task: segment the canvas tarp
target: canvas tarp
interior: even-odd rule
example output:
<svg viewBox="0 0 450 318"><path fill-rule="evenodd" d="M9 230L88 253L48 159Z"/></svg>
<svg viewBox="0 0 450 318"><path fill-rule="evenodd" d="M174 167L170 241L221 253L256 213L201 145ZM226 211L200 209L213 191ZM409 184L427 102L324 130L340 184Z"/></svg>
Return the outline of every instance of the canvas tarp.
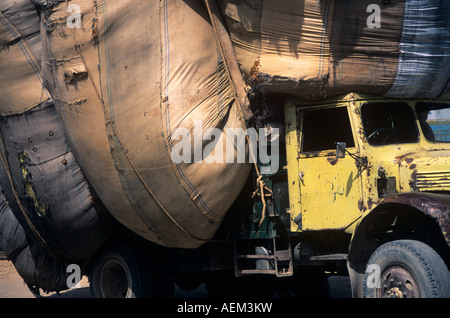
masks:
<svg viewBox="0 0 450 318"><path fill-rule="evenodd" d="M177 163L171 158L171 148L178 142L172 135L177 128L185 128L194 135L195 122L201 122L202 130L217 128L222 131L216 147L225 146L226 131L235 128L243 128L239 109L217 45L207 12L201 1L166 0L162 1L97 1L79 0L76 4L80 6L83 19L81 28L69 28L66 23L67 15L67 3L62 3L50 11L43 23L47 37L44 41L45 78L51 79L48 87L53 97L74 154L92 186L112 215L123 224L146 239L171 247L195 248L204 243L215 234L225 214L241 190L250 170L249 164L219 162L209 163L196 161ZM193 152L204 149L206 141L193 144Z"/></svg>
<svg viewBox="0 0 450 318"><path fill-rule="evenodd" d="M6 0L0 2L0 185L1 192L0 203L0 244L20 275L30 287L39 287L45 290L58 291L66 288L67 264L86 261L110 238L113 230L113 219L107 212L84 176L67 142L53 102L43 85L45 81L41 71L42 48L40 34L40 20L38 10L31 1L18 0L12 1Z"/></svg>
<svg viewBox="0 0 450 318"><path fill-rule="evenodd" d="M42 244L44 249L53 257L74 260L86 260L96 252L110 236L112 231L109 222L109 216L90 187L67 144L62 128L53 104L50 100L22 114L6 116L2 117L0 121L1 152L0 179L0 185L10 207L27 232L29 237Z"/></svg>
<svg viewBox="0 0 450 318"><path fill-rule="evenodd" d="M17 219L4 198L0 195L0 243L8 259L12 261L17 271L29 287L37 292L37 287L41 288L46 291L59 291L67 289L67 279L69 275L66 268L71 262L54 258L48 255L38 242L29 239L22 225Z"/></svg>
<svg viewBox="0 0 450 318"><path fill-rule="evenodd" d="M238 61L249 85L259 92L289 94L308 100L320 99L350 92L367 93L397 97L434 97L445 95L449 90L448 84L450 77L450 3L442 1L394 0L377 3L379 10L379 29L374 24L376 11L370 7L374 2L370 0L347 0L343 1L327 0L254 0L245 1L229 0L219 2L233 41Z"/></svg>
<svg viewBox="0 0 450 318"><path fill-rule="evenodd" d="M0 115L19 114L34 107L50 98L49 94L43 87L43 78L40 70L41 50L39 16L33 3L29 0L2 0L0 3L0 84Z"/></svg>

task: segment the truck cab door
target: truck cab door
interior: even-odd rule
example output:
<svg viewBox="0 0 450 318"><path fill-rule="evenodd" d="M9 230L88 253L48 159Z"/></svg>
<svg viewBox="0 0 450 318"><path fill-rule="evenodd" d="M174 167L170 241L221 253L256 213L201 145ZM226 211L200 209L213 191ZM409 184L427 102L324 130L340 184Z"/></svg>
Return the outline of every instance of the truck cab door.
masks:
<svg viewBox="0 0 450 318"><path fill-rule="evenodd" d="M360 208L362 200L362 190L361 175L357 160L358 150L346 103L339 105L334 104L330 107L306 108L297 110L298 148L298 169L300 205L301 215L297 219L300 230L344 229L356 220L361 214ZM338 142L347 146L339 158L336 155L336 146Z"/></svg>

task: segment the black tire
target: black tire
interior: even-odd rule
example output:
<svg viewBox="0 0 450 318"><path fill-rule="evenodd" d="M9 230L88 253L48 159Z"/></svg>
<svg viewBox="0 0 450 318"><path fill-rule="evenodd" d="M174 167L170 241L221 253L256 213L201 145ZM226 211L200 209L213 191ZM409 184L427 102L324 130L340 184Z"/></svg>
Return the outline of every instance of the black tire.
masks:
<svg viewBox="0 0 450 318"><path fill-rule="evenodd" d="M407 240L399 240L386 243L379 247L372 255L369 260L363 282L363 294L365 298L446 298L450 297L450 273L446 265L440 256L429 246L419 241Z"/></svg>
<svg viewBox="0 0 450 318"><path fill-rule="evenodd" d="M95 261L91 269L90 280L90 286L93 297L98 298L140 298L169 297L173 295L173 289L163 275L159 275L153 267L135 251L134 251L124 244L118 244L105 250Z"/></svg>

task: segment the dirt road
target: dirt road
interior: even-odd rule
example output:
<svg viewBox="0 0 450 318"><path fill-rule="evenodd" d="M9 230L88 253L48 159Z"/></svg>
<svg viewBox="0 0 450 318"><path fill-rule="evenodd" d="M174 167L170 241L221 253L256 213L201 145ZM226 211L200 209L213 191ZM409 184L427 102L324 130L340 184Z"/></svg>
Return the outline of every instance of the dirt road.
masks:
<svg viewBox="0 0 450 318"><path fill-rule="evenodd" d="M36 298L33 294L28 288L21 277L19 275L11 262L0 258L0 298ZM48 297L78 298L90 298L91 296L89 289L89 285L88 281L85 276L80 283L80 288L76 288L60 293L59 295L55 293L47 294L42 295Z"/></svg>

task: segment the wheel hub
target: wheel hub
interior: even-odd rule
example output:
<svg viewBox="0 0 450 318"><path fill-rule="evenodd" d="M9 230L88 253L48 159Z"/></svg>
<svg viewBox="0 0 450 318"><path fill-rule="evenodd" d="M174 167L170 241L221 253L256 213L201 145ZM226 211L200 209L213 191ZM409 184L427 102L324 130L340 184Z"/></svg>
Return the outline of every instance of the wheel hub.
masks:
<svg viewBox="0 0 450 318"><path fill-rule="evenodd" d="M381 284L380 294L379 296L383 298L420 298L421 296L419 286L413 274L406 268L402 266L392 266L384 271L381 276L380 280Z"/></svg>
<svg viewBox="0 0 450 318"><path fill-rule="evenodd" d="M125 269L121 263L113 259L109 259L111 260L106 261L102 268L102 271L100 277L100 289L102 294L104 298L128 298L130 295L129 282L130 280Z"/></svg>

